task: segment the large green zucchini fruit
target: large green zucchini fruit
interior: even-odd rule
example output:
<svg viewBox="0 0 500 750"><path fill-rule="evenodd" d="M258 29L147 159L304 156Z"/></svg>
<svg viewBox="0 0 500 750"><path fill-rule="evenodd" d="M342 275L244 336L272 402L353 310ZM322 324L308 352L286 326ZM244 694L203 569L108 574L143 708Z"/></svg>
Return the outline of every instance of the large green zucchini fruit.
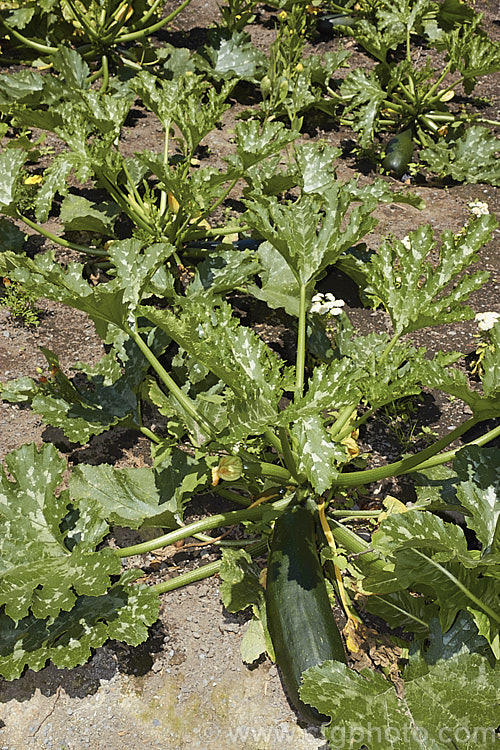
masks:
<svg viewBox="0 0 500 750"><path fill-rule="evenodd" d="M390 139L386 147L386 154L383 160L382 164L385 170L393 172L398 177L403 175L407 169L412 159L414 147L413 134L412 128L410 127L399 133Z"/></svg>
<svg viewBox="0 0 500 750"><path fill-rule="evenodd" d="M303 718L316 723L327 720L313 708L303 703L298 695L302 675L305 670L326 660L346 661L342 640L332 610L316 546L314 513L302 506L293 506L276 520L270 546L267 571L266 596L267 623L283 684L291 702Z"/></svg>

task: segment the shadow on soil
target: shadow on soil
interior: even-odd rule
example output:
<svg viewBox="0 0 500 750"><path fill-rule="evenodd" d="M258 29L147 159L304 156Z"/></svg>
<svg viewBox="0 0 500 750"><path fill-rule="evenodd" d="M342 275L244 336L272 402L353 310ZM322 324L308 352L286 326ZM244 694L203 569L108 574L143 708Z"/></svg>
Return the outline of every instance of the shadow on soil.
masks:
<svg viewBox="0 0 500 750"><path fill-rule="evenodd" d="M163 651L167 633L162 623L158 622L151 627L148 639L138 646L132 647L114 641L97 650L86 664L70 669L59 669L51 663L39 672L28 670L18 679L11 681L6 681L0 678L0 703L6 703L12 700L22 702L30 700L38 689L43 696L53 696L60 688L71 698L83 698L96 693L103 681L109 681L118 673L137 677L146 675L151 669L158 655Z"/></svg>

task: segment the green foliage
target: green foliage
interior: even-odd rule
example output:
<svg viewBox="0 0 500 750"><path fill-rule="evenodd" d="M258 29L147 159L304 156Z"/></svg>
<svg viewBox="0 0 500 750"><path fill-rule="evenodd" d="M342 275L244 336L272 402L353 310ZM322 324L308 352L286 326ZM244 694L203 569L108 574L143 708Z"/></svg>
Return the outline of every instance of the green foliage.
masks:
<svg viewBox="0 0 500 750"><path fill-rule="evenodd" d="M332 531L342 551L323 550L323 559L348 571L344 586L363 595L366 609L417 638L404 675L404 696L378 673L356 674L333 662L305 673L302 697L333 719L324 734L334 747L336 732L387 716L407 742L392 747L422 747L424 731L437 748L445 745L432 714L437 705L451 727L490 726L500 658L498 595L500 552L498 449L483 448L500 430L496 426L464 450L440 453L472 426L500 415L500 324L492 329L479 383L471 389L454 353L430 356L409 339L418 329L473 317L466 300L488 277L471 269L497 223L490 215L474 220L456 236L446 231L437 242L430 226L417 228L404 243L384 238L375 252L364 245L377 223L373 213L384 202L422 203L415 195L391 192L385 180L339 182L334 166L342 151L325 144L298 143L304 113L314 108L355 129L361 149L371 149L381 134L407 129L421 149L420 157L435 173L458 180L498 182L497 141L477 115L455 114L450 80L471 93L478 77L499 70L498 48L483 32L479 15L456 0L347 3L355 21L349 32L379 61L374 71L352 70L341 85L333 76L349 57L345 51L303 57L304 43L312 25L305 3L280 3L279 28L268 60L243 30L254 14L254 2L231 2L222 8L222 24L197 54L168 45L153 52L145 38L170 19L155 19L163 4L135 3L129 18L127 5L110 0L99 4L45 2L2 12L16 39L52 61L51 75L25 71L0 76L0 114L10 125L0 158L1 274L28 299L46 298L87 313L107 351L95 366L78 363L64 372L56 353L43 348L48 370L36 380L25 377L0 386L3 400L25 404L80 445L120 425L151 439L151 466L132 468L78 464L61 488L67 465L52 446L24 446L8 455L0 479L0 674L16 679L26 666L40 670L49 659L62 668L80 663L109 637L139 644L158 614L158 592L219 571L223 604L231 613L250 608L253 616L242 643L242 656L249 664L271 648L259 567L244 546L268 535L275 519L294 503L330 503L337 491L414 471L419 477L417 504L386 506L369 544L350 528L344 510L330 506ZM440 440L429 434L425 449L374 469L352 460L359 429L381 409L401 418L402 399L418 396L425 386L462 399L474 415ZM146 587L131 584L142 571L122 571L121 561L188 537L243 523L235 538L213 540L225 547L222 560L179 580ZM334 328L312 303L319 282L335 264L352 277L364 302L387 309L394 332L356 335L345 311L337 316ZM245 326L243 305L231 306L245 294L288 314L297 328L297 345L279 355L263 329ZM203 165L203 152L236 96L260 91L263 100L234 124L233 152L215 167ZM123 156L137 101L158 122L161 148ZM23 254L24 235L13 222L23 221L51 241L86 255L91 263L60 265L54 253ZM106 545L111 525L163 527L165 534L119 551ZM185 525L185 507L210 490L241 506ZM31 141L28 127L54 134L64 145L56 156L44 151L44 172L28 175L24 165L40 158L41 140ZM447 55L442 70L412 64L411 46L415 36ZM451 507L463 513L467 530L434 513ZM57 208L66 237L56 237L44 225ZM224 202L237 191L243 202L235 209ZM386 736L369 739L372 747L388 747ZM99 190L98 198L82 196L80 186ZM88 45L81 56L75 27ZM88 246L70 241L82 231ZM232 476L220 470L224 464L238 467Z"/></svg>
<svg viewBox="0 0 500 750"><path fill-rule="evenodd" d="M456 139L450 138L442 139L422 150L420 157L432 171L443 176L451 176L455 181L473 183L482 182L498 186L500 185L500 170L498 158L500 147L499 140L485 128L480 126L472 126L460 137Z"/></svg>
<svg viewBox="0 0 500 750"><path fill-rule="evenodd" d="M500 657L500 612L498 606L500 590L496 569L500 560L499 554L500 502L498 495L499 480L498 459L500 455L497 448L482 451L475 446L458 452L454 467L456 474L455 496L466 512L465 523L474 531L482 549L481 553L469 549L464 532L460 527L445 522L429 511L393 515L384 520L372 538L373 548L382 554L387 562L385 570L367 579L365 583L366 589L374 593L388 593L410 587L438 601L441 626L446 633L459 611L464 609L470 613L480 634L486 638L497 659Z"/></svg>
<svg viewBox="0 0 500 750"><path fill-rule="evenodd" d="M31 2L19 8L2 8L0 20L9 33L11 52L19 52L25 57L30 54L46 55L53 59L57 57L60 45L74 45L77 51L81 51L97 68L94 78L102 77L103 91L107 87L110 61L116 65L135 67L133 62L143 59L146 52L155 59L149 36L167 24L188 5L189 0L182 1L175 10L162 17L163 1L136 0L131 4L116 0L60 0L45 0L41 2ZM83 71L88 75L88 66Z"/></svg>
<svg viewBox="0 0 500 750"><path fill-rule="evenodd" d="M450 231L443 234L436 268L431 264L430 257L435 245L431 227L422 227L409 235L409 248L397 240L384 242L365 268L358 262L359 270L364 273L368 283L364 292L375 306L382 303L390 315L394 330L399 334L407 333L422 327L473 318L472 310L461 305L475 288L479 288L487 278L483 271L459 278L460 271L478 259L477 252L497 222L492 216L483 216L471 222L461 234L455 237Z"/></svg>
<svg viewBox="0 0 500 750"><path fill-rule="evenodd" d="M465 750L481 747L494 747L496 731L496 693L500 684L500 673L498 666L492 669L484 656L471 650L472 643L464 640L463 625L457 621L454 643L443 638L439 628L434 627L430 648L425 655L414 653L404 671L404 694L398 694L393 683L379 673L365 669L358 674L339 662L327 662L304 672L301 698L332 719L323 732L333 748L344 741L357 750L365 746L375 749L396 748L420 748L429 744L440 750L449 746L451 741L455 747Z"/></svg>

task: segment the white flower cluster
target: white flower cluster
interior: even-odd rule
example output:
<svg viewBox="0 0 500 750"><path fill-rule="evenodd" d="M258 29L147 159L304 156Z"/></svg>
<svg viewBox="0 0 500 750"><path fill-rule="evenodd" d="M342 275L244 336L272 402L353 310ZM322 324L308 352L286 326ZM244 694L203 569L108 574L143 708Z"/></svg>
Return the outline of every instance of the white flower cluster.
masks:
<svg viewBox="0 0 500 750"><path fill-rule="evenodd" d="M468 206L472 214L476 216L487 215L489 214L489 207L487 203L483 201L476 200L468 203Z"/></svg>
<svg viewBox="0 0 500 750"><path fill-rule="evenodd" d="M312 305L310 309L311 313L317 313L321 315L328 313L335 316L340 315L345 302L342 300L335 299L334 295L330 293L323 294L319 293L312 297Z"/></svg>
<svg viewBox="0 0 500 750"><path fill-rule="evenodd" d="M475 315L475 320L477 323L479 330L484 331L491 330L500 319L500 313L491 311L487 312L479 313Z"/></svg>

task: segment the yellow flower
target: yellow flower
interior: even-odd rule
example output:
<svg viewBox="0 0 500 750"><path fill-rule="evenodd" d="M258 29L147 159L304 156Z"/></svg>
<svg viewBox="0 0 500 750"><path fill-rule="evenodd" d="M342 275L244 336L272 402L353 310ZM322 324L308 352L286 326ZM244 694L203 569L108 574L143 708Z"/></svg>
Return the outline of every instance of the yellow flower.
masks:
<svg viewBox="0 0 500 750"><path fill-rule="evenodd" d="M119 23L123 21L125 23L128 21L133 13L133 7L130 5L125 5L120 7L119 7L114 16L115 20Z"/></svg>
<svg viewBox="0 0 500 750"><path fill-rule="evenodd" d="M25 178L24 183L24 184L29 185L38 185L43 181L43 177L40 175L30 175L29 177Z"/></svg>
<svg viewBox="0 0 500 750"><path fill-rule="evenodd" d="M242 474L243 466L241 459L236 456L225 456L221 458L217 467L213 467L211 471L212 475L212 486L216 486L218 484L220 479L228 481L235 481L240 478Z"/></svg>
<svg viewBox="0 0 500 750"><path fill-rule="evenodd" d="M177 214L180 206L179 203L171 191L168 194L168 205L170 209L173 213Z"/></svg>
<svg viewBox="0 0 500 750"><path fill-rule="evenodd" d="M341 442L347 449L348 453L351 458L355 458L360 455L360 450L354 438L352 437L345 437Z"/></svg>
<svg viewBox="0 0 500 750"><path fill-rule="evenodd" d="M286 11L284 10L282 10L278 15L278 19L282 21L284 21L287 19L288 15Z"/></svg>

